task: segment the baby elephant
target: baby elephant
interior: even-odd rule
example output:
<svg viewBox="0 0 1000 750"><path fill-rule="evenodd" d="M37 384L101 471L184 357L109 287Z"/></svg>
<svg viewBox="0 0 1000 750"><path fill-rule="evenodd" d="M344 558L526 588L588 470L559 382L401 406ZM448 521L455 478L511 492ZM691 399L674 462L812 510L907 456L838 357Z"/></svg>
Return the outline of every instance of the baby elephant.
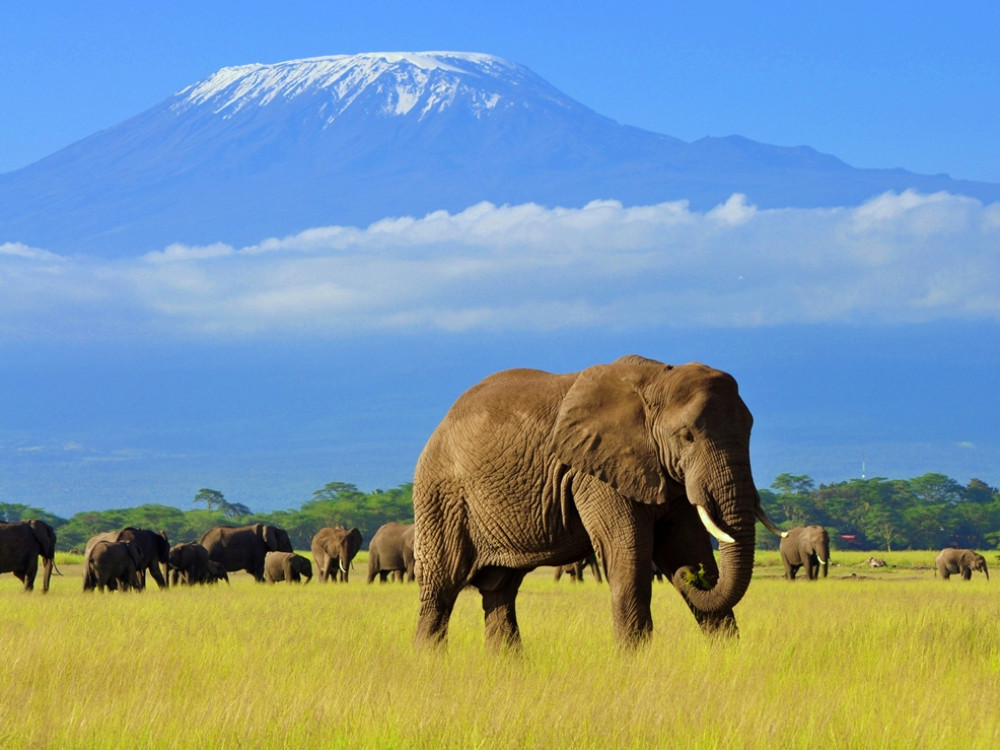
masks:
<svg viewBox="0 0 1000 750"><path fill-rule="evenodd" d="M266 581L271 582L285 581L299 583L304 576L308 584L312 577L312 565L309 559L296 553L272 551L267 553L264 565L264 576Z"/></svg>
<svg viewBox="0 0 1000 750"><path fill-rule="evenodd" d="M935 560L937 571L943 579L948 580L951 574L961 574L963 580L970 580L973 569L974 570L983 572L989 581L989 575L986 561L983 556L969 549L944 548L937 556Z"/></svg>

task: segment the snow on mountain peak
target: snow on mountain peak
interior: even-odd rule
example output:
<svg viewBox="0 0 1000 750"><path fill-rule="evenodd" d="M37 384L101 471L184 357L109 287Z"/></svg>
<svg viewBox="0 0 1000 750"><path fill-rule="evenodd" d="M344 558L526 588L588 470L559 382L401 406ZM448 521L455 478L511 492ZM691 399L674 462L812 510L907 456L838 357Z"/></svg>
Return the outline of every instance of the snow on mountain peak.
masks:
<svg viewBox="0 0 1000 750"><path fill-rule="evenodd" d="M481 111L497 106L502 97L491 84L505 78L525 79L534 75L522 67L490 55L475 53L438 52L391 52L315 57L270 64L251 64L224 68L177 93L172 109L182 111L194 106L208 105L214 113L228 118L252 104L265 106L275 101L288 101L305 94L323 92L331 98L323 110L328 122L342 112L365 90L374 87L383 97L382 114L404 115L420 104L419 116L448 105L461 91L470 96L474 110ZM474 87L468 83L470 78L478 79Z"/></svg>

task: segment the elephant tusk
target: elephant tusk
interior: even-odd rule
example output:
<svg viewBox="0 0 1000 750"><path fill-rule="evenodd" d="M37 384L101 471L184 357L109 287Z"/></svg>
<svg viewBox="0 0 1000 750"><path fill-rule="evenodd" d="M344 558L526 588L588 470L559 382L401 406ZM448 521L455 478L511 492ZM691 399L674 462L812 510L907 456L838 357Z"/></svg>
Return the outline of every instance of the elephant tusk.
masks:
<svg viewBox="0 0 1000 750"><path fill-rule="evenodd" d="M767 515L763 508L758 504L755 510L756 517L770 532L782 538L786 538L788 535L788 531L783 531L776 526Z"/></svg>
<svg viewBox="0 0 1000 750"><path fill-rule="evenodd" d="M720 529L711 517L707 510L701 505L696 505L701 521L711 535L721 542L734 543L735 541L730 535Z"/></svg>
<svg viewBox="0 0 1000 750"><path fill-rule="evenodd" d="M341 572L347 573L339 557L338 560L338 566Z"/></svg>

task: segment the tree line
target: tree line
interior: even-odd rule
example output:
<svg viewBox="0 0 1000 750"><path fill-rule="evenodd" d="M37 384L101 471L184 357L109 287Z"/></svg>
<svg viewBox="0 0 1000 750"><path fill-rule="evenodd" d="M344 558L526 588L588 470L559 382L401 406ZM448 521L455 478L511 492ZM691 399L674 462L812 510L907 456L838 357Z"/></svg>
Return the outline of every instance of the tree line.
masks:
<svg viewBox="0 0 1000 750"><path fill-rule="evenodd" d="M911 479L862 478L817 486L810 476L786 474L777 476L769 489L760 491L762 505L773 520L784 528L802 525L820 525L827 528L834 548L865 550L937 549L949 546L976 549L996 549L1000 544L1000 491L975 478L964 486L943 474L930 473ZM778 540L770 534L758 536L758 547L776 548Z"/></svg>
<svg viewBox="0 0 1000 750"><path fill-rule="evenodd" d="M821 525L827 528L834 548L863 550L936 549L951 546L993 550L1000 546L1000 491L975 478L965 486L942 474L931 473L910 479L861 478L817 486L811 476L785 474L778 475L768 489L760 489L761 502L770 517L784 529L800 525ZM56 531L59 550L82 549L92 535L129 526L166 531L170 542L197 541L205 531L216 525L273 524L287 530L295 549L308 549L313 535L324 526L358 527L366 544L381 525L392 520L407 523L413 521L412 484L364 493L351 483L331 482L316 491L300 508L255 514L245 505L228 501L220 491L202 487L196 494L193 502L206 508L185 511L172 506L149 504L132 508L82 512L65 519L24 504L0 503L0 520L8 521L35 518L48 522ZM776 549L778 540L768 533L757 534L757 548Z"/></svg>
<svg viewBox="0 0 1000 750"><path fill-rule="evenodd" d="M0 503L0 519L7 522L34 518L46 521L56 532L58 550L83 549L90 538L99 533L130 526L166 532L171 544L199 540L204 532L217 525L237 526L256 523L272 524L287 530L294 549L309 549L313 535L322 527L339 525L359 529L366 543L380 526L390 521L409 523L413 521L412 484L408 483L389 490L378 489L366 494L350 483L332 482L319 489L298 510L285 510L266 513L253 513L246 505L228 502L221 491L201 488L194 497L195 504L204 504L205 508L185 511L172 506L153 504L113 510L80 512L66 519L23 504Z"/></svg>

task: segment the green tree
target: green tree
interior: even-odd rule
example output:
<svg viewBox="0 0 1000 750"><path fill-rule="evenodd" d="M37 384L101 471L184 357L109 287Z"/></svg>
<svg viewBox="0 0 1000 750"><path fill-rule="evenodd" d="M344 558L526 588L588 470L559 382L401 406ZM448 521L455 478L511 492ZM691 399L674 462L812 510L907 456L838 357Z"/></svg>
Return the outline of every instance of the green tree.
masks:
<svg viewBox="0 0 1000 750"><path fill-rule="evenodd" d="M205 488L199 489L194 498L194 503L201 503L205 505L207 510L211 511L218 509L223 509L228 503L226 502L222 492L216 490Z"/></svg>

